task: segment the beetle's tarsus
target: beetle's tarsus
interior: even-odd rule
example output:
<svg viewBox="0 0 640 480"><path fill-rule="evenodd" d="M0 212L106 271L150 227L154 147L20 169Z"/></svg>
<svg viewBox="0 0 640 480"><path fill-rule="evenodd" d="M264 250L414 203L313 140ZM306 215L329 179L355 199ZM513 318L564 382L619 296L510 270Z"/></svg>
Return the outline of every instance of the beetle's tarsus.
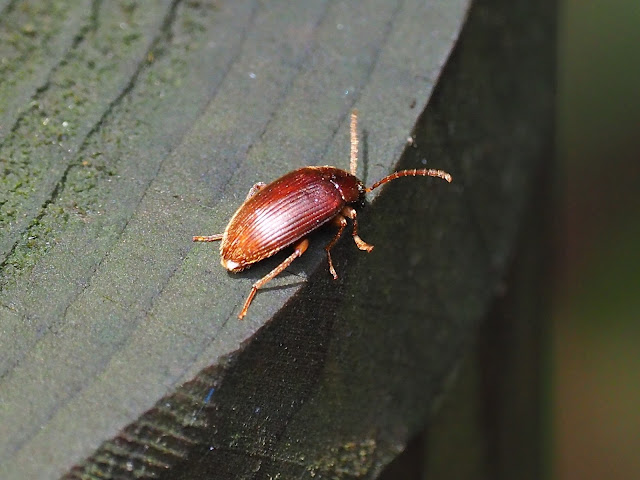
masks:
<svg viewBox="0 0 640 480"><path fill-rule="evenodd" d="M328 256L329 267L329 271L335 281L338 279L338 276L332 263L330 252L327 252Z"/></svg>
<svg viewBox="0 0 640 480"><path fill-rule="evenodd" d="M241 311L238 316L239 319L243 319L246 314L251 303L257 292L258 288L254 285L251 290L245 302Z"/></svg>

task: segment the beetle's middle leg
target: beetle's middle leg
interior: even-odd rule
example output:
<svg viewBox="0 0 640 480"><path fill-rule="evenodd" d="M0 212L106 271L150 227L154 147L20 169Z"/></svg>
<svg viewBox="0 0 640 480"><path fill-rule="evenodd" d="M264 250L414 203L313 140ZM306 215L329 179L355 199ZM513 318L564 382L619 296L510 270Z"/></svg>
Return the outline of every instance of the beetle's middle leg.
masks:
<svg viewBox="0 0 640 480"><path fill-rule="evenodd" d="M341 215L349 218L352 220L353 226L352 234L354 241L359 249L369 252L373 250L374 246L367 243L362 240L359 236L357 232L357 226L358 228L357 219L357 213L354 208L349 206L345 206L341 211Z"/></svg>
<svg viewBox="0 0 640 480"><path fill-rule="evenodd" d="M305 238L294 245L294 252L268 274L253 284L251 291L246 300L238 318L241 319L245 316L250 305L258 290L288 267L295 259L299 257L307 250L309 243L308 239Z"/></svg>
<svg viewBox="0 0 640 480"><path fill-rule="evenodd" d="M338 230L333 238L325 247L326 252L329 266L329 271L335 280L338 276L334 268L330 251L339 239L347 225L347 222L344 216L339 214L334 217L333 222L335 224L338 226Z"/></svg>
<svg viewBox="0 0 640 480"><path fill-rule="evenodd" d="M247 195L245 199L245 202L251 198L266 186L266 183L262 182L257 182L252 186Z"/></svg>

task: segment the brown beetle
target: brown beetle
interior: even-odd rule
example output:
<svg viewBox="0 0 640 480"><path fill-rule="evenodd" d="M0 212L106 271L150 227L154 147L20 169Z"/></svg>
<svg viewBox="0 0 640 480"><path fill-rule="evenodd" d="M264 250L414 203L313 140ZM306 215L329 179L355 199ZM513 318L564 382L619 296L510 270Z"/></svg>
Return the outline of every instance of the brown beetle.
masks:
<svg viewBox="0 0 640 480"><path fill-rule="evenodd" d="M193 237L193 242L211 242L220 240L221 265L231 272L238 272L261 260L268 258L289 245L294 245L294 252L267 275L254 283L238 318L244 317L257 291L288 267L293 261L305 252L309 244L307 235L330 220L337 225L338 231L325 248L328 258L329 270L334 279L338 278L332 263L330 251L342 234L347 224L346 216L353 222L353 238L358 248L369 252L374 248L362 240L357 233L356 210L350 205L362 202L366 193L394 179L407 176L429 176L442 178L448 182L452 181L451 175L441 170L425 169L402 170L385 177L368 188L355 176L358 156L357 111L351 113L350 133L351 139L350 172L330 166L304 167L289 173L269 184L259 183L252 187L243 203L230 220L223 234Z"/></svg>

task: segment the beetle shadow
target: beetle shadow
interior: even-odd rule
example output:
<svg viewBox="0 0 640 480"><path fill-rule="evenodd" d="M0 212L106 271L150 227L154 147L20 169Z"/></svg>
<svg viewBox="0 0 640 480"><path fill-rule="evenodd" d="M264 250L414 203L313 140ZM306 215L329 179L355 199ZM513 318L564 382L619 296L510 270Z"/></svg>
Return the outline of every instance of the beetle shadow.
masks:
<svg viewBox="0 0 640 480"><path fill-rule="evenodd" d="M328 225L322 225L319 230L311 233L308 237L310 244L305 253L294 261L282 272L260 289L260 291L283 290L305 284L310 276L319 268L327 269L326 275L330 276L328 269L326 252L324 248L331 240L336 231L335 227ZM262 278L268 274L284 261L293 251L293 247L290 245L274 255L255 264L243 271L238 273L226 272L230 276L237 279L242 278L249 279L254 282ZM343 236L333 250L337 249L346 235Z"/></svg>

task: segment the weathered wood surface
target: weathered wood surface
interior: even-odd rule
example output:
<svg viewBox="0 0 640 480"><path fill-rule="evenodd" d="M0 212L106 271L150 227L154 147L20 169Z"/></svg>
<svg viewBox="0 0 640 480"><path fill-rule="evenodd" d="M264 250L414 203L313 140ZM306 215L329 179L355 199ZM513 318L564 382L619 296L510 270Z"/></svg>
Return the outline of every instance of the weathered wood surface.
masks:
<svg viewBox="0 0 640 480"><path fill-rule="evenodd" d="M501 283L527 199L552 134L553 2L490 0L474 4L457 50L443 71L465 19L468 1L200 2L158 1L151 4L96 2L0 2L0 164L3 168L0 208L0 478L111 478L276 478L372 478L424 422ZM334 261L341 278L335 283L327 273L323 248L329 232L313 237L310 251L256 298L244 322L235 318L252 282L277 264L278 257L237 276L220 268L216 247L191 244L190 235L218 233L253 183L272 179L293 168L313 164L348 165L348 112L359 108L364 149L362 175L368 184L395 168L427 165L451 171L455 184L422 179L391 183L360 216L362 238L377 246L371 254L360 253L347 238L335 248ZM415 129L415 142L408 148L407 136Z"/></svg>

